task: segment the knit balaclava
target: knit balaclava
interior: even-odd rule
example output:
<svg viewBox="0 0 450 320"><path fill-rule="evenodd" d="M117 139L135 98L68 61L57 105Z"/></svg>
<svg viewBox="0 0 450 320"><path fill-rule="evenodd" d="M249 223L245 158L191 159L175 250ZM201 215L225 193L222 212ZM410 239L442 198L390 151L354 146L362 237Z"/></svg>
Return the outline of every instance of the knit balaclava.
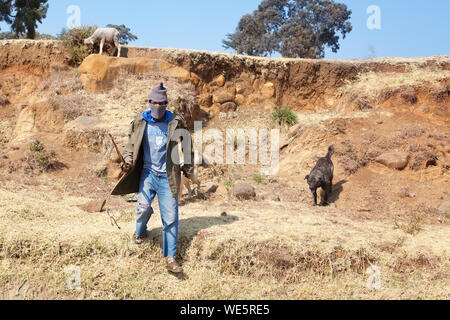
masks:
<svg viewBox="0 0 450 320"><path fill-rule="evenodd" d="M164 86L162 82L159 86L154 88L151 92L149 96L149 101L151 101L150 105L151 107L151 115L154 119L158 120L162 119L165 115L165 112L167 108L167 104L168 100L167 95L167 90ZM160 103L165 102L166 104L161 106L152 104L152 102L155 103Z"/></svg>

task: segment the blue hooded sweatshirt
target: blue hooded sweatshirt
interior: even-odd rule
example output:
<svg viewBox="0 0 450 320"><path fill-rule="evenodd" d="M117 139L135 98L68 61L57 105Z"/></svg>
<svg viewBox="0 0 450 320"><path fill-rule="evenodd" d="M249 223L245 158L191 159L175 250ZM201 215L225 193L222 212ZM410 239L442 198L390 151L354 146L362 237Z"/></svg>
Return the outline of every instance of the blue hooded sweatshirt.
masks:
<svg viewBox="0 0 450 320"><path fill-rule="evenodd" d="M143 140L144 160L144 169L148 169L160 174L166 174L166 164L167 142L168 123L172 116L170 111L166 110L164 122L156 122L151 116L151 109L142 114L143 119L147 122Z"/></svg>

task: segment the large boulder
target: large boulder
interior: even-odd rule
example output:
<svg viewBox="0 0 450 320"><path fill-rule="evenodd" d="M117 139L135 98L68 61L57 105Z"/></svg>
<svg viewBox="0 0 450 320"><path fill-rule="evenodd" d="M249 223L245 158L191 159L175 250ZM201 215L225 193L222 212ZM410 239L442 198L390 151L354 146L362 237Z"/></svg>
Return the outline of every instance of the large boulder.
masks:
<svg viewBox="0 0 450 320"><path fill-rule="evenodd" d="M228 102L234 102L235 96L235 94L234 94L228 90L224 89L220 89L220 90L215 91L213 95L213 103L217 103L220 104Z"/></svg>
<svg viewBox="0 0 450 320"><path fill-rule="evenodd" d="M237 183L233 188L233 196L234 196L238 199L244 200L248 200L252 199L256 197L256 192L254 187L249 184L245 183Z"/></svg>
<svg viewBox="0 0 450 320"><path fill-rule="evenodd" d="M186 82L191 81L195 84L199 83L200 79L198 76L182 68L159 59L152 59L143 57L135 58L123 58L111 57L100 55L89 55L79 67L80 79L85 90L91 93L103 92L111 89L114 81L119 75L122 70L131 74L142 74L152 72L157 72L161 73L165 76L177 79L181 82Z"/></svg>
<svg viewBox="0 0 450 320"><path fill-rule="evenodd" d="M403 170L408 164L410 157L408 153L404 152L395 152L393 153L389 153L383 154L376 159L376 161L392 169Z"/></svg>
<svg viewBox="0 0 450 320"><path fill-rule="evenodd" d="M219 87L223 87L225 84L226 80L224 76L225 75L221 75L217 76L212 82L211 85Z"/></svg>

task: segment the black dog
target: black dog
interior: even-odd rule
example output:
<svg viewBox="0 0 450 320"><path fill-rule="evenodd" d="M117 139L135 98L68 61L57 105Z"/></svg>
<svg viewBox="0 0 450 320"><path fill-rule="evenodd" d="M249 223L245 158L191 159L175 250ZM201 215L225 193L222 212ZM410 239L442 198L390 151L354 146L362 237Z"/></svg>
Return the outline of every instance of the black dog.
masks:
<svg viewBox="0 0 450 320"><path fill-rule="evenodd" d="M325 193L320 205L328 205L328 198L332 191L332 185L334 170L334 166L331 158L334 153L334 147L330 146L327 153L326 157L319 159L316 165L309 175L305 177L308 183L310 189L314 197L314 204L317 205L317 189L322 188Z"/></svg>

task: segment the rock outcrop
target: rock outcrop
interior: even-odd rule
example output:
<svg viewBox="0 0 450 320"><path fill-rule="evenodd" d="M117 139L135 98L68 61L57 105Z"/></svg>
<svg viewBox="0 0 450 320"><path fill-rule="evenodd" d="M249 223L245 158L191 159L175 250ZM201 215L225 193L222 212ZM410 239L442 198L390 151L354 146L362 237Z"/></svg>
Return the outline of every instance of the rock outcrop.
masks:
<svg viewBox="0 0 450 320"><path fill-rule="evenodd" d="M410 157L408 153L402 152L395 152L393 153L387 153L380 156L376 159L376 161L392 169L403 170L408 164Z"/></svg>
<svg viewBox="0 0 450 320"><path fill-rule="evenodd" d="M233 188L233 196L241 200L249 200L255 198L256 196L255 188L249 184L245 183L237 183Z"/></svg>
<svg viewBox="0 0 450 320"><path fill-rule="evenodd" d="M200 81L199 77L192 73L180 67L171 64L165 61L159 59L141 58L119 58L100 55L89 55L83 62L79 68L80 78L85 90L92 93L96 93L106 91L112 88L114 82L122 72L130 74L142 74L152 72L158 72L165 76L177 79L182 82L190 81L198 86Z"/></svg>

